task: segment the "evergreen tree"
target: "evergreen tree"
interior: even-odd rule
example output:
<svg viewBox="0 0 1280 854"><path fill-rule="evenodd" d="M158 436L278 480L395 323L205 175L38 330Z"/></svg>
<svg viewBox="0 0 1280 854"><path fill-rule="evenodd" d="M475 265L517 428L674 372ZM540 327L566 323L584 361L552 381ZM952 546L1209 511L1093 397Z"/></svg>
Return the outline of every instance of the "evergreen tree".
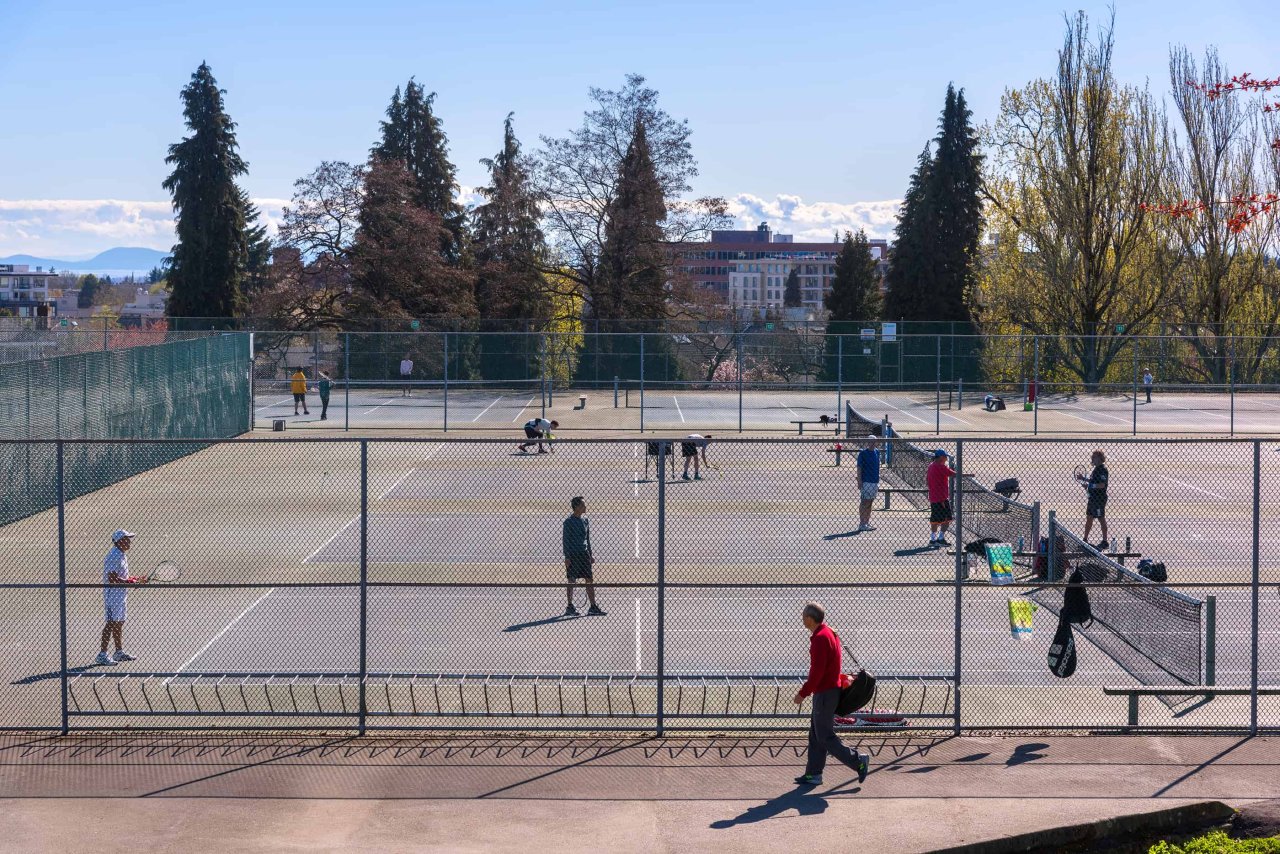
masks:
<svg viewBox="0 0 1280 854"><path fill-rule="evenodd" d="M381 123L382 140L371 149L371 158L401 162L414 180L414 202L440 219L446 229L441 249L446 261L452 264L460 263L463 255L464 211L454 198L457 187L455 166L448 159L447 139L440 120L433 112L434 92L428 93L411 78L402 93L398 86L386 111L387 119Z"/></svg>
<svg viewBox="0 0 1280 854"><path fill-rule="evenodd" d="M481 318L531 322L541 331L551 316L550 292L539 269L546 252L545 239L540 226L541 214L510 114L505 119L503 148L495 157L480 160L490 170L490 184L476 191L486 200L473 211L472 248L476 274L476 305ZM540 376L542 352L525 334L523 322L508 334L495 334L497 330L480 338L479 365L482 379L500 379Z"/></svg>
<svg viewBox="0 0 1280 854"><path fill-rule="evenodd" d="M929 190L933 166L930 146L926 145L919 157L900 210L886 278L885 317L892 319L931 319L933 315L930 297L933 285L930 246L933 235L933 219Z"/></svg>
<svg viewBox="0 0 1280 854"><path fill-rule="evenodd" d="M967 322L971 320L968 303L976 281L976 261L982 229L982 206L979 194L983 158L979 151L979 142L962 90L958 92L949 84L936 143L930 191L934 228L933 250L934 296L930 319Z"/></svg>
<svg viewBox="0 0 1280 854"><path fill-rule="evenodd" d="M877 319L880 315L881 305L880 279L865 231L860 230L856 236L847 231L836 262L831 291L825 298L825 304L830 313L826 334L823 369L820 376L822 381L831 382L840 378L847 382L864 382L873 379L874 367L870 361L857 356L852 345L858 343L857 335L863 323ZM838 366L838 356L842 351L844 356L844 370ZM845 336L842 348L836 336Z"/></svg>
<svg viewBox="0 0 1280 854"><path fill-rule="evenodd" d="M246 249L244 286L247 291L260 290L268 286L269 265L271 258L271 243L267 235L267 227L261 220L261 212L242 189L239 195L244 212L246 228L245 233Z"/></svg>
<svg viewBox="0 0 1280 854"><path fill-rule="evenodd" d="M663 191L654 168L643 122L636 119L631 139L621 165L613 200L608 212L601 263L603 280L597 292L592 295L596 317L605 320L634 319L653 320L665 316L666 257L664 252L665 238L662 226L667 214Z"/></svg>
<svg viewBox="0 0 1280 854"><path fill-rule="evenodd" d="M201 64L181 93L186 124L192 134L170 147L166 161L174 170L162 184L172 195L178 241L173 248L169 281L172 293L166 308L171 317L239 317L245 308L241 287L246 255L245 214L236 178L247 172L247 165L238 153L234 124L223 108L223 94L206 63Z"/></svg>
<svg viewBox="0 0 1280 854"><path fill-rule="evenodd" d="M87 274L81 279L79 287L79 293L77 299L77 307L82 309L91 307L94 305L98 281L97 277L92 274Z"/></svg>
<svg viewBox="0 0 1280 854"><path fill-rule="evenodd" d="M784 296L784 306L791 308L799 308L802 304L802 299L800 285L800 281L797 267L792 267L785 283Z"/></svg>

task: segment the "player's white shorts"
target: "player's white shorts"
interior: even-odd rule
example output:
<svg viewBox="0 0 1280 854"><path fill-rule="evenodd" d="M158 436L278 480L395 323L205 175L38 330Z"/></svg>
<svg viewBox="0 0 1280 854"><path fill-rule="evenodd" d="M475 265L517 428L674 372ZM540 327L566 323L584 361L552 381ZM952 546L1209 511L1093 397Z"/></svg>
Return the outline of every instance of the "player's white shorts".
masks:
<svg viewBox="0 0 1280 854"><path fill-rule="evenodd" d="M127 601L123 596L118 599L111 599L109 598L105 600L105 608L106 620L109 622L124 622L126 619L126 611Z"/></svg>
<svg viewBox="0 0 1280 854"><path fill-rule="evenodd" d="M861 485L861 499L865 501L873 500L877 497L878 491L878 482L863 482Z"/></svg>

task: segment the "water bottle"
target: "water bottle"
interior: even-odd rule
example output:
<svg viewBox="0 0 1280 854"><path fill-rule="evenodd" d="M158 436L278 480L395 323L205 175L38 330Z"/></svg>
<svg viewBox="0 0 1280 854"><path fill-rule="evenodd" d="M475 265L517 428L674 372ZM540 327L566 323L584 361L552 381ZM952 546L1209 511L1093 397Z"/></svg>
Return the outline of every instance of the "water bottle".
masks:
<svg viewBox="0 0 1280 854"><path fill-rule="evenodd" d="M1020 536L1017 543L1017 551L1022 554L1025 550L1025 542L1024 537Z"/></svg>
<svg viewBox="0 0 1280 854"><path fill-rule="evenodd" d="M1112 554L1113 553L1117 552L1117 539L1114 537L1112 537L1110 546Z"/></svg>

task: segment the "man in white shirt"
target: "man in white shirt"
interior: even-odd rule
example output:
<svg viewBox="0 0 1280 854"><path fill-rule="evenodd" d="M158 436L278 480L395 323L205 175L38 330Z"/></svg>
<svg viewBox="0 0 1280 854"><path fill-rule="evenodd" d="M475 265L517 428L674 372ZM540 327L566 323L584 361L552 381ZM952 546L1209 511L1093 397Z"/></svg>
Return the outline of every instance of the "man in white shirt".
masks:
<svg viewBox="0 0 1280 854"><path fill-rule="evenodd" d="M400 363L400 374L402 382L402 396L411 396L411 388L410 381L414 366L413 361L407 353Z"/></svg>
<svg viewBox="0 0 1280 854"><path fill-rule="evenodd" d="M1153 376L1149 368L1144 368L1142 379L1142 381L1145 391L1146 403L1151 404L1151 395L1153 383Z"/></svg>
<svg viewBox="0 0 1280 854"><path fill-rule="evenodd" d="M112 536L113 547L109 550L104 561L103 575L106 622L102 632L100 652L94 661L99 665L112 666L120 662L132 661L136 658L122 649L122 630L126 618L127 590L128 585L145 583L145 579L132 577L129 573L127 555L134 533L122 529L114 532ZM108 643L114 639L115 651L114 656L108 656Z"/></svg>
<svg viewBox="0 0 1280 854"><path fill-rule="evenodd" d="M543 447L543 439L549 443L553 439L552 430L559 427L558 421L541 418L535 418L525 423L524 428L527 441L519 444L518 448L522 453L526 453L529 446L536 443L538 453L548 453Z"/></svg>
<svg viewBox="0 0 1280 854"><path fill-rule="evenodd" d="M689 434L681 443L681 451L683 459L683 469L682 480L690 480L689 469L691 460L694 472L692 480L701 480L699 458L702 464L710 466L706 458L706 449L711 435L704 436L697 434Z"/></svg>

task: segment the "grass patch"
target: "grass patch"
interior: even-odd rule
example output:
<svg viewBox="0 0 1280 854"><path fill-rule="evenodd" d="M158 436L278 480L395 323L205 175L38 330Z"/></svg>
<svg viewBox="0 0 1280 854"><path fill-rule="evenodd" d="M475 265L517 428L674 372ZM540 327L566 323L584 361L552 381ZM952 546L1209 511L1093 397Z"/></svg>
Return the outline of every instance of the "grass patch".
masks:
<svg viewBox="0 0 1280 854"><path fill-rule="evenodd" d="M1181 844L1161 842L1150 847L1149 854L1280 854L1280 837L1238 840L1233 839L1221 830L1215 830Z"/></svg>

